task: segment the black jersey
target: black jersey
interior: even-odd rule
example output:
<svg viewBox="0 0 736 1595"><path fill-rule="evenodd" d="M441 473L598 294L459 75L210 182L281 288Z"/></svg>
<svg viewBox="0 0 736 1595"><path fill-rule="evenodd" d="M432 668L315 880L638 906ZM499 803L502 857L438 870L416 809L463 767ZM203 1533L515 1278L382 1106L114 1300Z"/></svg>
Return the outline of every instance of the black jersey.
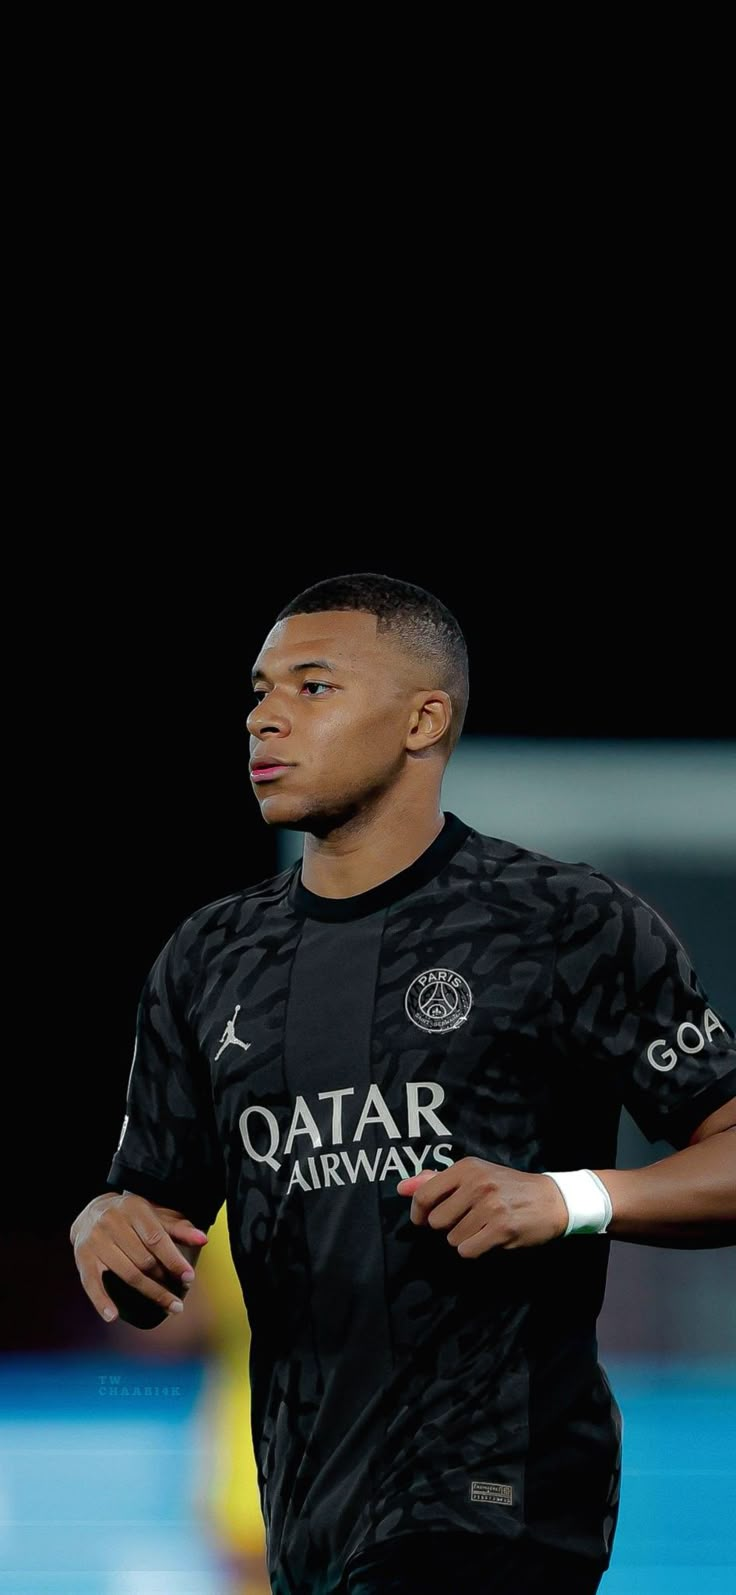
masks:
<svg viewBox="0 0 736 1595"><path fill-rule="evenodd" d="M347 899L321 899L302 886L300 866L196 911L175 931L154 964L141 994L123 1130L107 1183L179 1209L205 1229L226 1200L231 1246L251 1326L252 1424L272 1586L277 1595L335 1595L349 1559L396 1536L446 1528L530 1538L607 1561L617 1513L620 1425L617 1406L597 1357L596 1320L602 1303L609 1247L605 1236L572 1236L542 1246L461 1257L442 1231L414 1226L396 1183L421 1169L441 1170L468 1154L529 1172L614 1166L622 1101L649 1138L683 1147L700 1121L736 1094L734 1034L714 1012L680 943L652 907L586 863L566 863L478 833L449 813L443 831L412 866L371 890Z"/></svg>

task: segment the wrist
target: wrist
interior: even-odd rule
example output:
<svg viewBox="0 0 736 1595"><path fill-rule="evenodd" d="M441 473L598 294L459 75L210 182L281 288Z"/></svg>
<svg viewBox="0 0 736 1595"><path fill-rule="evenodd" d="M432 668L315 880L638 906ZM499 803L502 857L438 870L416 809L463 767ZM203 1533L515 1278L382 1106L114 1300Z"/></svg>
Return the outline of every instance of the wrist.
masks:
<svg viewBox="0 0 736 1595"><path fill-rule="evenodd" d="M74 1219L70 1228L69 1237L71 1244L74 1246L82 1221L90 1214L103 1210L118 1199L118 1193L109 1191L99 1195L91 1200L79 1214Z"/></svg>
<svg viewBox="0 0 736 1595"><path fill-rule="evenodd" d="M580 1169L557 1172L544 1171L546 1177L558 1187L568 1211L568 1222L563 1234L567 1236L575 1234L605 1234L613 1218L613 1205L609 1191L599 1175L590 1169Z"/></svg>

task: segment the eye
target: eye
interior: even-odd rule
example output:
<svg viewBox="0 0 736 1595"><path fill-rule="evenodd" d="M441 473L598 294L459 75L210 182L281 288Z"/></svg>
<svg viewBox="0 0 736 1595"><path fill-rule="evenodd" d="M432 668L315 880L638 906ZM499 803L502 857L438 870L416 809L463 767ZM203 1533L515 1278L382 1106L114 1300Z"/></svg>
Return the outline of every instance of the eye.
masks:
<svg viewBox="0 0 736 1595"><path fill-rule="evenodd" d="M302 692L306 689L325 689L329 691L334 690L332 684L313 681L305 681L302 685ZM253 696L258 704L268 695L265 691L253 689ZM321 696L321 692L311 691L307 694L313 697Z"/></svg>

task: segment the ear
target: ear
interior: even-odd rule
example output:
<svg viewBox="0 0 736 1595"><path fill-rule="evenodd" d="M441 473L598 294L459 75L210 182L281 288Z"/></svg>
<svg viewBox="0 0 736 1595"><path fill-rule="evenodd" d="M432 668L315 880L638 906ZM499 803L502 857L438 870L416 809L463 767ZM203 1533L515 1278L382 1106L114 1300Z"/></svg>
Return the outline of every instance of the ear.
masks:
<svg viewBox="0 0 736 1595"><path fill-rule="evenodd" d="M423 752L433 747L447 737L452 721L452 704L449 695L438 688L431 693L418 696L412 709L407 737L407 749L412 752Z"/></svg>

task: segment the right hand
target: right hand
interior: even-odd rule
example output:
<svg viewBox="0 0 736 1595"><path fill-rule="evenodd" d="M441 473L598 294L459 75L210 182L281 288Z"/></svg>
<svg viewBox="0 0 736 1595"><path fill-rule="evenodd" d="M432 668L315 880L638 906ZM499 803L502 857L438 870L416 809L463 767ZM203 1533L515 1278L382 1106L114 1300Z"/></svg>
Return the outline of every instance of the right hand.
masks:
<svg viewBox="0 0 736 1595"><path fill-rule="evenodd" d="M170 1275L186 1290L193 1277L192 1265L174 1243L201 1248L208 1236L193 1226L182 1213L150 1202L131 1193L119 1194L111 1192L94 1198L72 1223L70 1234L76 1264L84 1290L100 1316L109 1322L118 1317L118 1310L105 1289L101 1278L107 1268L164 1311L176 1313L182 1310L182 1300L165 1282Z"/></svg>

